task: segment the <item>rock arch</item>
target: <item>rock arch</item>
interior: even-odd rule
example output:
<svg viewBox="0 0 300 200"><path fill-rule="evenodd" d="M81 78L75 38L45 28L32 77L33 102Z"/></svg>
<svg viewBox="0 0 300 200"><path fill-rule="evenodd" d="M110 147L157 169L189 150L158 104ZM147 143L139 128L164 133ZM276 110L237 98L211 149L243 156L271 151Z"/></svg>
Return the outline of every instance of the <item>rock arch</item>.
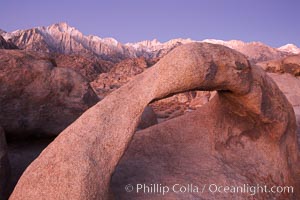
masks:
<svg viewBox="0 0 300 200"><path fill-rule="evenodd" d="M88 110L56 138L24 172L10 198L12 200L20 199L24 200L44 198L49 199L108 199L110 195L109 188L111 177L117 165L128 146L132 138L142 112L151 101L162 98L171 94L195 89L202 90L217 90L218 94L214 100L205 106L206 111L211 110L210 115L200 115L206 120L224 122L224 126L213 130L219 130L213 136L215 141L220 142L214 147L221 152L220 159L230 163L236 161L245 166L253 166L261 177L269 176L274 183L293 184L292 169L297 159L297 147L295 117L291 106L273 81L259 68L251 67L246 57L235 51L223 46L204 43L191 43L177 48L172 51L147 71L139 75L133 80L108 96L103 100ZM257 162L254 158L244 163L244 159L239 159L234 155L245 155L236 153L236 149L227 144L241 143L247 151L257 140L260 144L255 152L262 155L256 158L263 159L263 164L255 168ZM269 166L273 166L271 174L266 171ZM244 123L236 124L235 119ZM232 131L221 132L225 128ZM201 130L201 123L196 124ZM226 117L218 116L226 113ZM268 147L272 147L272 151L268 151ZM239 140L240 136L244 140Z"/></svg>

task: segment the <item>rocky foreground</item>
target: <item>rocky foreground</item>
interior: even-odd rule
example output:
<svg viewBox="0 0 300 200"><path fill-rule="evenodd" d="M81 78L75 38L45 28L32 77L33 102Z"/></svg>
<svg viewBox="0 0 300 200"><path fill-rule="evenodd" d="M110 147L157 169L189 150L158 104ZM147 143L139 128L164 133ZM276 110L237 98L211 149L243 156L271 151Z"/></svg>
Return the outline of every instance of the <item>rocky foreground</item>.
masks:
<svg viewBox="0 0 300 200"><path fill-rule="evenodd" d="M194 182L200 185L212 182L226 185L251 184L262 183L266 185L289 185L299 188L297 184L298 150L295 115L292 106L273 80L259 67L251 66L245 56L224 46L202 43L190 43L176 48L151 67L135 77L126 84L109 94L101 101L86 111L60 134L25 171L9 199L38 199L42 196L46 199L134 199L151 199L160 197L146 194L126 193L124 189L126 184L147 183L161 183L166 184ZM216 90L217 94L203 106L191 112L135 133L140 118L145 107L154 100L160 99L173 94L194 90ZM217 194L203 193L166 194L165 199L242 199L251 198L250 194ZM264 193L254 197L257 199L295 199L299 198L297 191L293 193Z"/></svg>
<svg viewBox="0 0 300 200"><path fill-rule="evenodd" d="M37 136L41 135L56 136L67 126L83 113L87 109L99 100L87 81L79 74L72 70L67 68L57 67L53 64L52 60L34 52L27 52L16 50L0 50L0 93L2 94L0 97L0 122L6 133L8 138L20 138L30 136Z"/></svg>

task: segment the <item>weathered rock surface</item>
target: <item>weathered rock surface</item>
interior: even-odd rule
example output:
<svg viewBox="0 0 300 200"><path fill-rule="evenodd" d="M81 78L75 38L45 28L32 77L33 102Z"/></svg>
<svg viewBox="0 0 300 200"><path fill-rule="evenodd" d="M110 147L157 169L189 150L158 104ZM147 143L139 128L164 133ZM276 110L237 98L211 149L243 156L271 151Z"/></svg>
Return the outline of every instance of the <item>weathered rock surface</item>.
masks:
<svg viewBox="0 0 300 200"><path fill-rule="evenodd" d="M0 199L6 199L8 194L7 193L7 187L10 175L10 167L7 152L7 147L5 135L3 130L1 126L0 129Z"/></svg>
<svg viewBox="0 0 300 200"><path fill-rule="evenodd" d="M8 137L14 137L18 138L33 135L39 136L54 135L58 134L71 123L87 109L98 101L98 97L93 91L89 84L81 75L70 69L55 67L51 59L49 59L42 54L17 50L0 50L0 123L6 132Z"/></svg>
<svg viewBox="0 0 300 200"><path fill-rule="evenodd" d="M94 80L98 77L99 74L108 72L113 66L113 63L93 57L91 57L76 55L56 54L53 58L55 61L57 66L59 67L70 68L74 70L82 75L90 82Z"/></svg>
<svg viewBox="0 0 300 200"><path fill-rule="evenodd" d="M293 55L295 56L290 56L282 59L276 60L267 61L259 63L256 64L261 67L265 70L265 71L273 73L289 73L295 76L300 76L300 55Z"/></svg>
<svg viewBox="0 0 300 200"><path fill-rule="evenodd" d="M138 183L143 176L142 182L159 182L164 183L190 181L200 184L214 182L221 184L262 183L268 185L294 185L293 169L297 160L296 123L292 107L273 81L259 68L251 68L249 62L242 54L219 45L193 43L176 48L154 66L111 94L87 111L57 137L25 171L10 198L12 200L20 199L25 200L42 198L49 199L108 199L111 176L130 142L141 115L146 105L155 99L159 99L174 93L198 89L203 90L217 90L218 94L207 104L195 112L155 126L140 132L132 142L125 156L120 163L113 179L113 190L117 199L160 199L160 196L140 195L134 193L126 194L122 193L124 183ZM212 198L224 199L225 194L215 195L198 193L177 195L173 193L167 198L172 199ZM269 194L261 194L257 199L294 197L288 194ZM245 194L235 194L235 199L245 199Z"/></svg>
<svg viewBox="0 0 300 200"><path fill-rule="evenodd" d="M143 72L147 69L148 66L146 60L143 58L136 58L134 59L127 59L122 61L118 63L114 66L112 68L109 72L100 74L99 77L92 82L91 85L96 92L99 97L103 98L112 92L116 90L131 80L137 75Z"/></svg>
<svg viewBox="0 0 300 200"><path fill-rule="evenodd" d="M300 85L300 81L299 77L300 73L300 55L293 55L295 56L290 56L283 59L267 61L265 62L257 63L257 65L261 67L266 71L268 72L268 74L276 83L292 105L296 116L298 133L298 141L300 145L300 90L299 92Z"/></svg>
<svg viewBox="0 0 300 200"><path fill-rule="evenodd" d="M276 83L280 89L285 95L289 101L292 105L296 116L297 124L298 142L300 146L300 89L299 91L300 85L300 77L296 77L288 73L280 74L272 73L268 73L268 74Z"/></svg>

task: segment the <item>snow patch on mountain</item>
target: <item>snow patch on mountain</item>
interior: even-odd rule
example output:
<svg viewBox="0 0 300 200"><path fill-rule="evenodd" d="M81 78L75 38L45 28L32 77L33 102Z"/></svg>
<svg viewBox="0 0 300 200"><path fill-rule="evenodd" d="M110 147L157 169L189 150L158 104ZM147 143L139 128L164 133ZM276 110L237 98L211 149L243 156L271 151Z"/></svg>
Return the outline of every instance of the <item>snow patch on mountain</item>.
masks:
<svg viewBox="0 0 300 200"><path fill-rule="evenodd" d="M292 44L286 44L286 45L279 47L278 50L289 53L295 54L299 54L300 52L300 47L299 49L296 45Z"/></svg>

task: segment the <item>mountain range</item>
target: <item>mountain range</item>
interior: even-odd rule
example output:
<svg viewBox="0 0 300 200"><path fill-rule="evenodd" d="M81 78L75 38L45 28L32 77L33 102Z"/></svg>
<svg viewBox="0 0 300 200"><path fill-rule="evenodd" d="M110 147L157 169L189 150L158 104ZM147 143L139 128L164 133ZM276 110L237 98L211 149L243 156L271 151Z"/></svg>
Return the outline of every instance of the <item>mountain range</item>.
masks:
<svg viewBox="0 0 300 200"><path fill-rule="evenodd" d="M163 43L158 41L157 39L151 40L147 40L135 43L129 43L123 44L115 39L113 38L102 38L92 35L85 35L75 28L70 26L67 23L63 22L44 27L40 27L24 30L18 30L11 32L0 31L0 35L8 42L14 44L20 49L38 51L50 53L75 54L96 56L102 59L117 62L124 59L129 58L143 57L148 58L160 58L174 48L180 45L192 42L204 42L220 44L236 50L248 56L249 60L254 63L262 61L277 59L287 56L300 53L300 49L296 46L292 44L288 44L278 48L271 47L260 42L246 42L235 40L226 41L213 39L207 39L200 41L189 39L173 39Z"/></svg>

